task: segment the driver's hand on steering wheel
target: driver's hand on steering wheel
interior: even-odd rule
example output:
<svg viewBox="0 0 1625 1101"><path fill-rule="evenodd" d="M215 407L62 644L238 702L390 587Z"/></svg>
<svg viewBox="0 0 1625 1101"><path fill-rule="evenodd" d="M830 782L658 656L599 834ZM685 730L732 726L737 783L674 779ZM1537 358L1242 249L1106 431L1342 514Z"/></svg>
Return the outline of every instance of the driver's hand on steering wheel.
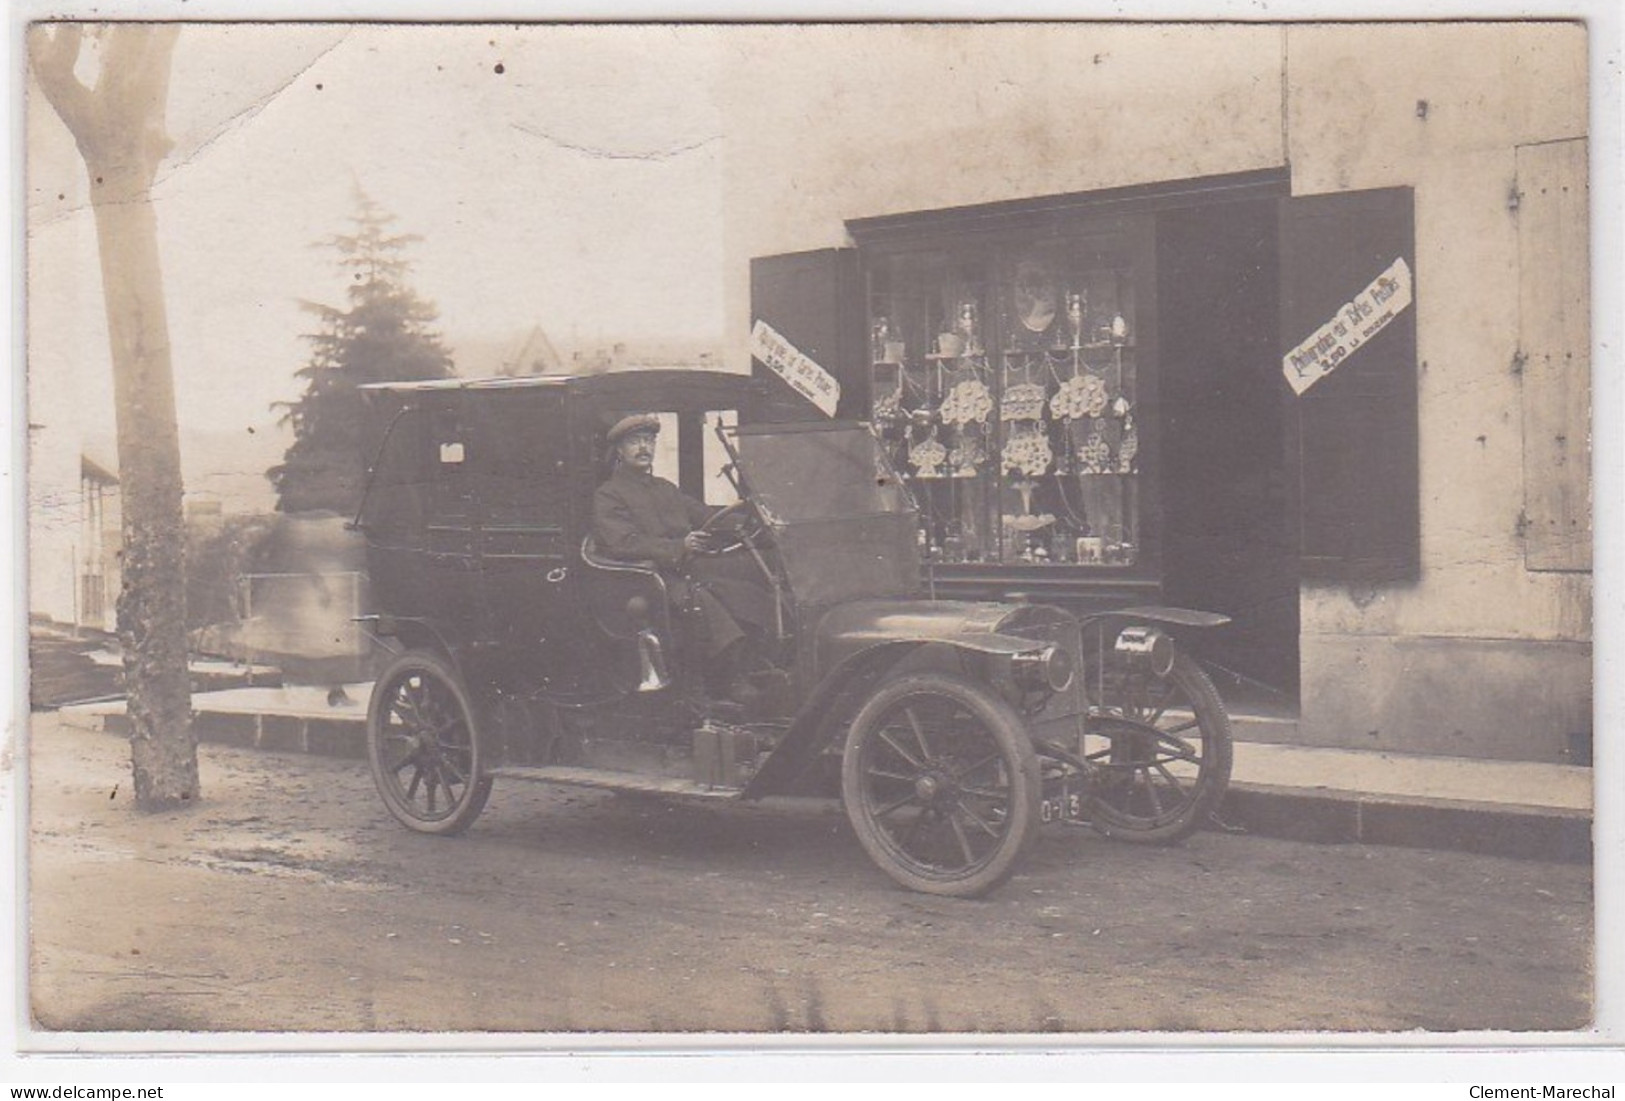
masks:
<svg viewBox="0 0 1625 1101"><path fill-rule="evenodd" d="M700 531L691 531L683 537L683 547L690 553L704 553L711 549L713 545L711 537L708 533Z"/></svg>

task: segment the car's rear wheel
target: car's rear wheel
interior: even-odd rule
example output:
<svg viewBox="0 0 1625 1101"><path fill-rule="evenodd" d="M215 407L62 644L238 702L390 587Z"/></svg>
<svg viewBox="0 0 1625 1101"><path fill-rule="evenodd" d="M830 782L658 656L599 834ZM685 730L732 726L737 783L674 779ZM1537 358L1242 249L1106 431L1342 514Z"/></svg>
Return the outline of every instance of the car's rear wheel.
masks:
<svg viewBox="0 0 1625 1101"><path fill-rule="evenodd" d="M1091 708L1084 756L1099 768L1090 815L1095 828L1109 837L1133 842L1170 843L1190 835L1216 809L1227 788L1232 766L1232 731L1227 711L1207 674L1188 656L1179 652L1166 678L1148 672L1124 675L1106 689L1102 705Z"/></svg>
<svg viewBox="0 0 1625 1101"><path fill-rule="evenodd" d="M851 724L844 753L842 791L847 813L863 847L879 867L904 887L932 894L971 897L987 893L1008 878L1029 846L1038 821L1039 769L1031 741L1019 716L1000 697L959 677L931 672L904 676L884 684L860 710Z"/></svg>
<svg viewBox="0 0 1625 1101"><path fill-rule="evenodd" d="M478 709L454 668L440 656L424 651L409 651L392 662L376 680L368 711L368 752L374 779L386 807L394 817L413 831L443 835L460 833L476 819L486 804L493 781L485 772L483 723Z"/></svg>

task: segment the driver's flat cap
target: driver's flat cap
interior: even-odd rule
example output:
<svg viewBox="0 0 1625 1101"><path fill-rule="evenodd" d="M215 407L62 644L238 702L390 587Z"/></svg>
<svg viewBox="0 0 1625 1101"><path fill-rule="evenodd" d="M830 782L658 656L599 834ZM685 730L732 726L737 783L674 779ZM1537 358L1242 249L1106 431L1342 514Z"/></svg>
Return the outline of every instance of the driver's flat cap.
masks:
<svg viewBox="0 0 1625 1101"><path fill-rule="evenodd" d="M638 413L622 417L609 428L606 439L609 444L613 445L623 437L638 432L658 433L661 426L660 417L651 413Z"/></svg>

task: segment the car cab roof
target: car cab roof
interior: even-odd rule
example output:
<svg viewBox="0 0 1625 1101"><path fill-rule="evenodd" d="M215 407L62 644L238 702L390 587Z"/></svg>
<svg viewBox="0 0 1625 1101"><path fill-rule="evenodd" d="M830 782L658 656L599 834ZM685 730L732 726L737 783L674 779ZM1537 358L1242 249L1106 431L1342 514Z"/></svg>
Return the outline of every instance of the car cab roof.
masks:
<svg viewBox="0 0 1625 1101"><path fill-rule="evenodd" d="M559 390L569 394L656 409L675 399L687 405L697 399L716 408L735 404L753 391L754 385L748 375L710 369L659 368L592 374L528 376L522 377L453 378L366 384L361 390L407 399L411 396L451 392L481 394L513 390Z"/></svg>

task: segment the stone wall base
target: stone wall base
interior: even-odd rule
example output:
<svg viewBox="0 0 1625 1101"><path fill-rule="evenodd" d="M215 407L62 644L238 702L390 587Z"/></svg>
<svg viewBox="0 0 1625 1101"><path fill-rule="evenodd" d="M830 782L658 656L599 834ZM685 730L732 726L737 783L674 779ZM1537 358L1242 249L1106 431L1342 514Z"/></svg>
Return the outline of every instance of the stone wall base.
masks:
<svg viewBox="0 0 1625 1101"><path fill-rule="evenodd" d="M1301 641L1302 699L1297 741L1305 745L1479 758L1589 765L1591 760L1592 710L1592 663L1589 643L1432 637L1304 635Z"/></svg>

